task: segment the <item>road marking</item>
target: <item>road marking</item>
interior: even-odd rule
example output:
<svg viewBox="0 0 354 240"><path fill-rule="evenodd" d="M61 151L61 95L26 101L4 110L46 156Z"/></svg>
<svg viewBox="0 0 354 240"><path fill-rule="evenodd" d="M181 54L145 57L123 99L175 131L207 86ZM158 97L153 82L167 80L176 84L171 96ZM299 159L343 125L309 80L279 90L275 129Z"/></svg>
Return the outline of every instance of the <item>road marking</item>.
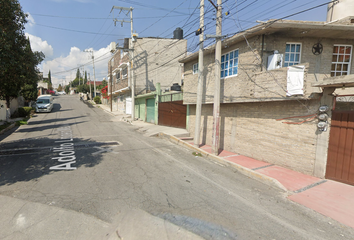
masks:
<svg viewBox="0 0 354 240"><path fill-rule="evenodd" d="M118 146L104 147L99 147L95 146L94 148L99 149L99 151L92 153L93 156L103 153L107 153L111 152L115 154L118 154L118 152L114 152L113 150L115 149L112 149Z"/></svg>
<svg viewBox="0 0 354 240"><path fill-rule="evenodd" d="M57 143L61 143L59 147L54 147L53 150L54 153L59 152L59 156L57 157L52 158L52 160L56 160L59 162L64 162L64 163L51 167L50 166L50 170L74 170L78 168L71 166L76 163L76 158L74 148L73 138L71 128L70 126L63 126L65 127L61 127L57 130L60 132L61 136L61 140L57 141L54 142Z"/></svg>

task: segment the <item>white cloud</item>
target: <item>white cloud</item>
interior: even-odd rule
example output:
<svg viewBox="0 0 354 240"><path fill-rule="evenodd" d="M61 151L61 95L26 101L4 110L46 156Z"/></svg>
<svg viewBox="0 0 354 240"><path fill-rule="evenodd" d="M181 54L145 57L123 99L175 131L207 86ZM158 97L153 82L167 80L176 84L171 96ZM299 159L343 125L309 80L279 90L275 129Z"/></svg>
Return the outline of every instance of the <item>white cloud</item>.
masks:
<svg viewBox="0 0 354 240"><path fill-rule="evenodd" d="M28 21L27 23L31 28L35 23L35 21L31 14L29 12L25 13L28 14L27 21Z"/></svg>
<svg viewBox="0 0 354 240"><path fill-rule="evenodd" d="M49 61L45 61L43 64L43 68L44 76L46 77L50 69L51 72L51 78L55 88L60 84L69 84L69 82L75 79L77 70L78 67L84 65L84 70L90 73L91 80L93 80L93 73L91 53L83 51L76 47L71 47L70 52L67 56L62 56ZM96 51L92 49L86 49L89 51L93 51L95 59L95 73L97 81L102 81L103 77L108 74L108 61L111 56L110 51L109 44L106 48L102 48ZM83 69L80 69L81 74Z"/></svg>
<svg viewBox="0 0 354 240"><path fill-rule="evenodd" d="M25 33L25 36L29 38L30 40L31 47L33 51L42 51L45 55L49 57L53 55L53 47L50 45L49 45L47 41L44 41L39 37L31 35L32 34Z"/></svg>

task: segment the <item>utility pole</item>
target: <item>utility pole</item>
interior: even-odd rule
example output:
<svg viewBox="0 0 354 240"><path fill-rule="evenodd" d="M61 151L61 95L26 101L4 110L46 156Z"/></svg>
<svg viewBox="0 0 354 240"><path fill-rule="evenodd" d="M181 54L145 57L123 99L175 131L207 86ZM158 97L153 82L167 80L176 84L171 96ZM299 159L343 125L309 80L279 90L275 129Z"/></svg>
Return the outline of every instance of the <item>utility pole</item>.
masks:
<svg viewBox="0 0 354 240"><path fill-rule="evenodd" d="M134 8L130 7L130 8L121 7L113 6L111 11L112 13L113 9L118 9L120 10L119 14L120 13L123 11L127 11L126 16L130 11L130 21L124 20L117 20L115 17L114 21L116 26L116 22L121 22L121 26L123 26L123 22L132 24L131 25L131 42L132 40L131 48L128 50L132 52L130 61L131 73L131 106L131 117L133 122L135 118L135 91L134 72L134 66L133 62L134 56L134 46L135 36L133 33L133 13L132 13Z"/></svg>
<svg viewBox="0 0 354 240"><path fill-rule="evenodd" d="M220 84L221 62L221 41L222 35L221 37L222 31L222 0L217 0L216 26L216 33L215 56L215 90L214 94L213 117L213 121L212 144L212 148L213 154L218 155L219 148L220 126Z"/></svg>
<svg viewBox="0 0 354 240"><path fill-rule="evenodd" d="M199 148L200 140L200 132L201 122L202 100L203 89L204 77L204 73L203 52L203 47L204 35L203 31L204 25L204 0L200 0L200 26L199 30L201 30L200 34L199 35L199 48L198 69L198 79L197 94L196 115L195 126L194 145Z"/></svg>
<svg viewBox="0 0 354 240"><path fill-rule="evenodd" d="M90 94L90 100L92 100L92 95L91 86L90 73L88 73L89 75L89 80Z"/></svg>
<svg viewBox="0 0 354 240"><path fill-rule="evenodd" d="M112 61L110 61L110 108L112 113L112 102L113 98L112 94L113 82L112 67Z"/></svg>

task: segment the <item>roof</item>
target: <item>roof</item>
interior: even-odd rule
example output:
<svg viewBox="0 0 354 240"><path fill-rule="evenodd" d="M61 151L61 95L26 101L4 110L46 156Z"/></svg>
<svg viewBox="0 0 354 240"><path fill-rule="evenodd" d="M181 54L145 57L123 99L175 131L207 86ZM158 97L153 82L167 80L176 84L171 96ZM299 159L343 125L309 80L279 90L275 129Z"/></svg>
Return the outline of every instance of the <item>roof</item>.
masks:
<svg viewBox="0 0 354 240"><path fill-rule="evenodd" d="M354 76L352 73L351 75L347 75L332 77L323 79L323 81L317 82L312 84L313 87L331 87L335 88L350 87L354 87Z"/></svg>
<svg viewBox="0 0 354 240"><path fill-rule="evenodd" d="M317 38L319 37L324 38L349 39L354 39L354 24L341 23L335 22L321 22L307 21L285 20L271 20L259 24L253 27L238 33L224 40L223 39L223 44L234 44L238 42L244 41L244 37L251 37L264 34L267 35L275 33L280 33L290 38L307 37L312 38L310 37ZM194 52L196 53L191 54L186 57L179 60L179 62L184 63L188 62L191 60L198 58L198 52ZM215 48L215 44L203 50L206 53L214 52ZM349 19L354 18L354 17L346 17Z"/></svg>

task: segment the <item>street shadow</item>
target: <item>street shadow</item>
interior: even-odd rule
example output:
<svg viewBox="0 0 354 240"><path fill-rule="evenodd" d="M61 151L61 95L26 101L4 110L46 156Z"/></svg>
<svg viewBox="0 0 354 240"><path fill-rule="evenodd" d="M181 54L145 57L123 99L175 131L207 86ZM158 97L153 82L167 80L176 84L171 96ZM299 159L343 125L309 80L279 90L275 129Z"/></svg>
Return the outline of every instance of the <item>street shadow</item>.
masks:
<svg viewBox="0 0 354 240"><path fill-rule="evenodd" d="M42 138L40 139L29 139L2 143L0 141L0 186L14 184L18 182L25 182L33 180L37 180L47 175L55 174L55 172L68 171L74 171L83 167L93 167L99 164L102 160L102 153L97 153L97 149L95 146L102 146L100 142L80 139L79 138L73 139L74 147L73 153L69 161L63 162L59 162L58 159L60 152L54 152L52 147L58 147L59 149L61 143L57 143L54 141L61 141L57 139ZM73 168L72 170L64 169L51 169L52 167L71 162L72 162L69 166ZM46 147L42 145L51 145Z"/></svg>
<svg viewBox="0 0 354 240"><path fill-rule="evenodd" d="M35 119L31 119L31 121L29 121L27 125L31 125L32 126L38 124L47 124L55 122L55 123L60 122L62 122L75 119L82 118L82 116L78 116L78 117L60 118L53 119L39 120ZM35 118L36 116L37 115L32 116Z"/></svg>
<svg viewBox="0 0 354 240"><path fill-rule="evenodd" d="M27 128L23 127L21 128L16 132L31 132L42 131L44 130L56 128L57 124L49 125L38 127L33 127L33 124L30 125L32 126ZM69 123L65 124L69 126L79 124L81 123L85 123L87 121L79 121L81 122ZM59 121L57 121L55 118L54 120L50 120L50 122L54 121L55 122L64 121L66 119L59 119ZM40 121L41 125L43 124L42 120L41 122Z"/></svg>

